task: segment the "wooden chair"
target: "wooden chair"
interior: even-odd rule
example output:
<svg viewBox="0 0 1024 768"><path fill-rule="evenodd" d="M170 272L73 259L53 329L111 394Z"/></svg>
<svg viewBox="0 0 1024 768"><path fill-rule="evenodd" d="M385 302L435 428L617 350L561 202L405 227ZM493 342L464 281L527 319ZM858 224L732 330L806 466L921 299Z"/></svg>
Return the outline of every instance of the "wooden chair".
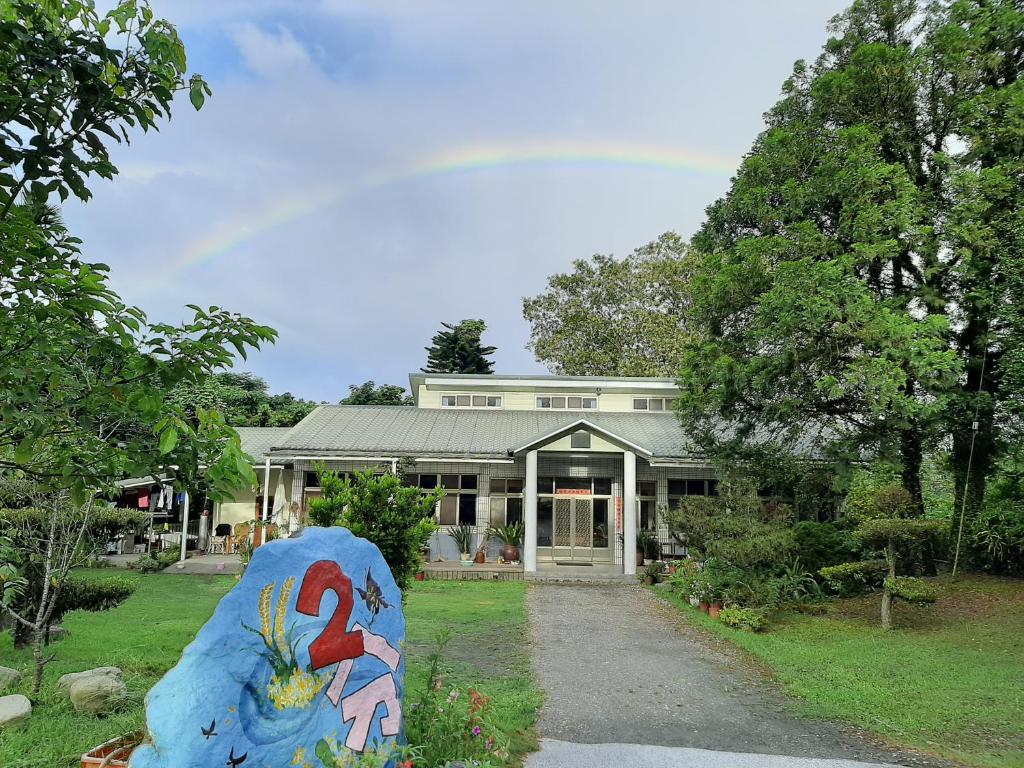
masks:
<svg viewBox="0 0 1024 768"><path fill-rule="evenodd" d="M239 523L234 526L232 541L233 539L233 549L237 550L243 542L248 541L251 531L250 527L248 523Z"/></svg>

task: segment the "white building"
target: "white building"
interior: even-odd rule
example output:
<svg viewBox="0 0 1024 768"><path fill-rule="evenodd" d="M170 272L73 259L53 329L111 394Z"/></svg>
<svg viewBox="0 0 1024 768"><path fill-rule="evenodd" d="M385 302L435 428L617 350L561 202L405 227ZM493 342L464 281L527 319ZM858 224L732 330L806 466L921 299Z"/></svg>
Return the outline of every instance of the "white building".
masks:
<svg viewBox="0 0 1024 768"><path fill-rule="evenodd" d="M526 530L523 557L525 571L554 569L561 565L585 565L626 574L635 573L637 530L644 527L655 531L667 554L674 545L658 513L685 495L715 494L717 483L707 462L695 455L670 406L677 393L673 380L658 378L412 374L410 380L415 406L320 406L292 429L242 429L243 446L253 457L261 478L269 477L266 512L292 528L304 524L308 500L319 494L315 469L318 464L343 472L396 466L400 460L411 459L410 480L426 490L441 486L447 491L436 512L441 531L435 538L432 555L453 559L459 556L445 530L456 524L470 524L480 536L491 526L522 521ZM256 493L214 510L214 523L231 523L258 516L264 501Z"/></svg>

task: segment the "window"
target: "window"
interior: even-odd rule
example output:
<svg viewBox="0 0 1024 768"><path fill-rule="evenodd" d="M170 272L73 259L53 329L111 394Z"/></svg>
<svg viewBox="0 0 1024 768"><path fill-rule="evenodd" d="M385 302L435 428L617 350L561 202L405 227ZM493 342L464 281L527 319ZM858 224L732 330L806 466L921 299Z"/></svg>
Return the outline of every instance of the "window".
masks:
<svg viewBox="0 0 1024 768"><path fill-rule="evenodd" d="M591 434L585 430L581 430L574 432L571 436L571 448L576 448L589 449L591 446Z"/></svg>
<svg viewBox="0 0 1024 768"><path fill-rule="evenodd" d="M441 395L441 406L445 408L453 407L464 408L498 408L502 407L503 399L503 395L463 394L446 393Z"/></svg>
<svg viewBox="0 0 1024 768"><path fill-rule="evenodd" d="M670 507L677 507L684 496L694 496L717 495L717 481L712 479L668 479L668 501Z"/></svg>
<svg viewBox="0 0 1024 768"><path fill-rule="evenodd" d="M653 481L638 481L637 486L638 514L639 512L638 524L641 529L656 530L657 526L656 501L656 483Z"/></svg>
<svg viewBox="0 0 1024 768"><path fill-rule="evenodd" d="M672 398L633 398L633 410L657 412L672 411Z"/></svg>
<svg viewBox="0 0 1024 768"><path fill-rule="evenodd" d="M523 522L523 500L522 496L524 485L523 478L492 478L490 482L490 526L512 525Z"/></svg>
<svg viewBox="0 0 1024 768"><path fill-rule="evenodd" d="M431 491L439 487L444 489L445 495L440 501L437 512L439 524L443 526L449 526L467 524L476 526L477 475L440 474L420 474L409 476L410 484L426 491Z"/></svg>
<svg viewBox="0 0 1024 768"><path fill-rule="evenodd" d="M552 395L550 396L536 396L536 408L541 409L564 410L597 410L597 398L592 396L574 395Z"/></svg>

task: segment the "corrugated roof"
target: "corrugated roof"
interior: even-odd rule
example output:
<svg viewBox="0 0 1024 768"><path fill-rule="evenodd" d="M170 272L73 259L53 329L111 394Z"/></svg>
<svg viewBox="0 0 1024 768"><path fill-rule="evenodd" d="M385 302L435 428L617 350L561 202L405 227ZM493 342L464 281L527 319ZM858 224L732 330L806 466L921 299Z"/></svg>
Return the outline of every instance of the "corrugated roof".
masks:
<svg viewBox="0 0 1024 768"><path fill-rule="evenodd" d="M242 450L248 455L256 460L260 460L273 447L282 441L292 428L288 427L235 427L240 437Z"/></svg>
<svg viewBox="0 0 1024 768"><path fill-rule="evenodd" d="M691 444L673 414L578 412L552 412L517 410L434 409L394 406L325 406L317 408L273 447L273 453L281 457L299 454L369 456L412 455L423 457L506 457L512 449L548 434L570 426L582 418L605 431L644 448L657 458L690 458Z"/></svg>

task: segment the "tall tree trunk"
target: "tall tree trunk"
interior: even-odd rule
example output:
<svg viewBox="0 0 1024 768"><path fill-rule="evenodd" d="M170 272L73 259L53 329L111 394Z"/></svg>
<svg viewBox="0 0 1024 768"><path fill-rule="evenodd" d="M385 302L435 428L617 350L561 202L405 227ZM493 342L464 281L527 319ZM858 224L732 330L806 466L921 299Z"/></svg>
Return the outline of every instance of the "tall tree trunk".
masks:
<svg viewBox="0 0 1024 768"><path fill-rule="evenodd" d="M923 515L924 511L924 505L921 475L924 458L924 452L919 430L914 426L901 431L900 439L902 466L901 482L903 486L913 499L918 514Z"/></svg>

